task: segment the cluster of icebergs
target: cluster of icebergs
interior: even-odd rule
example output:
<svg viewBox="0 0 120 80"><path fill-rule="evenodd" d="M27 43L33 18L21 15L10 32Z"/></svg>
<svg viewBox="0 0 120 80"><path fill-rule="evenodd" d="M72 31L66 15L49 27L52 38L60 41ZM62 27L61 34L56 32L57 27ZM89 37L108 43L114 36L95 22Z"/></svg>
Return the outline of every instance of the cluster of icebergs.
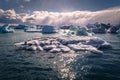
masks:
<svg viewBox="0 0 120 80"><path fill-rule="evenodd" d="M41 51L45 51L53 53L61 53L59 52L66 53L72 51L78 52L79 51L88 51L97 53L101 53L103 52L98 49L101 48L106 48L111 47L111 45L105 41L97 37L81 36L82 37L78 36L71 36L73 37L69 36L69 37L64 36L62 37L43 37L30 40L24 42L16 43L15 46L16 46L20 49L27 50L31 50L35 51L37 50Z"/></svg>
<svg viewBox="0 0 120 80"><path fill-rule="evenodd" d="M99 23L98 22L94 24L89 24L85 26L73 26L75 25L64 26L58 27L60 26L46 25L10 25L6 24L2 26L0 26L0 33L10 33L15 31L13 30L20 29L21 29L25 31L26 32L39 32L45 34L49 34L59 32L61 30L69 30L68 34L66 35L75 35L73 34L80 36L78 35L82 36L80 35L85 36L92 36L93 33L97 34L100 33L98 34L109 33L116 33L120 34L120 25L118 25L114 26L110 24L107 24Z"/></svg>
<svg viewBox="0 0 120 80"><path fill-rule="evenodd" d="M120 29L120 25L118 25L114 26L109 23L108 24L100 23L96 22L95 24L90 24L86 25L87 28L92 30L93 33L103 33L101 34L106 33L108 32L109 33L120 33L118 32Z"/></svg>

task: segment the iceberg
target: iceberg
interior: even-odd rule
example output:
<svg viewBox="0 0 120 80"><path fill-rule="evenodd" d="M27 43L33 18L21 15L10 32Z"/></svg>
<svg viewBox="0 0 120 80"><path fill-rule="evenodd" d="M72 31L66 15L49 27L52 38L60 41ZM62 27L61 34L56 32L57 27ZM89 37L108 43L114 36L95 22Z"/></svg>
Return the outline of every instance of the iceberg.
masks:
<svg viewBox="0 0 120 80"><path fill-rule="evenodd" d="M18 49L24 50L37 51L35 50L42 51L43 51L43 48L40 46L38 41L36 40L31 40L33 41L28 41L17 43L14 45L18 47Z"/></svg>
<svg viewBox="0 0 120 80"><path fill-rule="evenodd" d="M67 36L92 36L93 32L92 34L92 31L89 30L85 27L81 27L71 26L67 34Z"/></svg>
<svg viewBox="0 0 120 80"><path fill-rule="evenodd" d="M85 27L81 27L80 29L79 27L76 33L77 36L92 36L92 33L89 33Z"/></svg>
<svg viewBox="0 0 120 80"><path fill-rule="evenodd" d="M120 29L116 32L118 32L118 36L120 36Z"/></svg>
<svg viewBox="0 0 120 80"><path fill-rule="evenodd" d="M78 28L77 26L70 26L69 30L67 34L67 36L72 36L76 35L76 32Z"/></svg>
<svg viewBox="0 0 120 80"><path fill-rule="evenodd" d="M41 32L44 34L47 34L56 33L56 31L55 26L45 25L43 25L42 28Z"/></svg>
<svg viewBox="0 0 120 80"><path fill-rule="evenodd" d="M97 33L106 33L106 29L103 27L100 27L92 29L92 32Z"/></svg>
<svg viewBox="0 0 120 80"><path fill-rule="evenodd" d="M60 29L65 29L63 30L67 29L70 29L71 26L61 26Z"/></svg>
<svg viewBox="0 0 120 80"><path fill-rule="evenodd" d="M93 24L88 23L86 26L87 28L91 29L95 28L100 24L97 22Z"/></svg>
<svg viewBox="0 0 120 80"><path fill-rule="evenodd" d="M29 26L24 25L21 25L21 24L17 26L13 29L24 29Z"/></svg>
<svg viewBox="0 0 120 80"><path fill-rule="evenodd" d="M88 24L87 27L88 28L92 30L92 32L101 34L102 32L102 34L107 32L107 28L108 30L111 26L111 24L107 23L109 24L100 23L96 22L95 24Z"/></svg>
<svg viewBox="0 0 120 80"><path fill-rule="evenodd" d="M53 53L57 53L61 52L64 53L72 51L78 52L76 51L87 51L96 52L100 52L98 53L103 52L98 49L101 48L107 48L111 46L110 44L103 40L97 37L86 36L82 37L84 36L73 36L65 37L67 36L63 36L61 37L46 37L36 38L32 40L24 41L26 42L15 43L15 47L16 46L21 49L26 50L31 50L35 51L33 50L45 51Z"/></svg>
<svg viewBox="0 0 120 80"><path fill-rule="evenodd" d="M117 33L120 28L116 26L111 27L108 31L110 33Z"/></svg>
<svg viewBox="0 0 120 80"><path fill-rule="evenodd" d="M40 32L42 30L36 26L29 26L25 29L23 30L26 32Z"/></svg>
<svg viewBox="0 0 120 80"><path fill-rule="evenodd" d="M14 31L15 30L9 27L11 26L7 25L4 25L0 27L0 33L13 33Z"/></svg>

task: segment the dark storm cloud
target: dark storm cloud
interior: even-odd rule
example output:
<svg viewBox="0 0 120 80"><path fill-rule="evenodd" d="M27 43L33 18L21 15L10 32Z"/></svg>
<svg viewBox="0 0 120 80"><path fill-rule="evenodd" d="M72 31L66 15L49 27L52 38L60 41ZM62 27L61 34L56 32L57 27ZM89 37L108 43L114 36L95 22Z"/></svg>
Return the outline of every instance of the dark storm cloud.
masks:
<svg viewBox="0 0 120 80"><path fill-rule="evenodd" d="M96 11L106 9L112 7L120 6L120 0L0 0L0 8L4 10L13 9L18 12L29 12L37 10L40 11L38 10L42 11L40 10L46 11L59 12L57 11L64 12L70 11L83 10Z"/></svg>

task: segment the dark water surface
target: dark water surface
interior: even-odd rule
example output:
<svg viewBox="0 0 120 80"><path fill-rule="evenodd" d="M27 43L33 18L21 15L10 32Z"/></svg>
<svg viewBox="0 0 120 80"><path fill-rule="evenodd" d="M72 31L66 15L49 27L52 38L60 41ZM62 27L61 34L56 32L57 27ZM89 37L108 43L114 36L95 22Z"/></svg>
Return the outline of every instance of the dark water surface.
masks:
<svg viewBox="0 0 120 80"><path fill-rule="evenodd" d="M15 33L5 34L0 34L0 80L71 80L69 79L74 80L120 80L120 37L119 37L115 34L105 34L95 35L102 38L111 43L111 44L113 48L111 49L106 49L102 50L105 53L101 54L95 54L88 52L71 53L61 54L63 53L55 54L43 52L32 51L18 50L14 45L14 43L23 41L28 40L35 37L47 36L49 35L43 35L39 33L26 33L22 31L16 31Z"/></svg>

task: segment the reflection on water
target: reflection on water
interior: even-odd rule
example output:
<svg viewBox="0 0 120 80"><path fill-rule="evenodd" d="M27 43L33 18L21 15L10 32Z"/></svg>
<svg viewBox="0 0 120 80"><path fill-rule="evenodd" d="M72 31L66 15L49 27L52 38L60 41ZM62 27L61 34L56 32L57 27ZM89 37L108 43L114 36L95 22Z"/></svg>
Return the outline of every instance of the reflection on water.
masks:
<svg viewBox="0 0 120 80"><path fill-rule="evenodd" d="M67 54L63 54L59 55L60 60L57 62L56 62L58 66L58 68L57 68L59 73L60 73L61 78L63 79L67 79L71 80L75 79L75 73L76 72L72 71L72 67L71 64L75 61L75 57L76 58L78 54L74 53L65 53Z"/></svg>
<svg viewBox="0 0 120 80"><path fill-rule="evenodd" d="M41 37L42 35L43 34L37 33L25 33L21 31L16 31L15 33L11 34L0 34L0 80L51 80L49 79L56 80L100 80L120 80L120 37L118 37L115 35L108 34L100 35L96 35L110 42L113 48L111 49L110 49L101 50L105 53L101 54L95 54L88 52L82 52L74 53L76 52L64 53L55 53L57 54L43 52L18 50L15 48L13 44L16 42L20 42L23 41L36 37ZM49 36L48 35L44 35L45 36Z"/></svg>
<svg viewBox="0 0 120 80"><path fill-rule="evenodd" d="M60 76L59 77L60 79L67 80L65 79L69 80L73 80L76 79L76 75L78 71L75 71L74 67L78 67L76 66L74 66L76 62L77 59L80 58L84 58L85 54L86 55L92 54L88 52L81 52L83 51L76 53L75 52L65 53L62 54L62 53L58 55L57 61L56 59L53 63L55 65L56 65L57 70ZM88 70L84 68L88 66L84 66L80 65L80 64L77 66L82 66L81 69L83 71L86 73L87 71Z"/></svg>

